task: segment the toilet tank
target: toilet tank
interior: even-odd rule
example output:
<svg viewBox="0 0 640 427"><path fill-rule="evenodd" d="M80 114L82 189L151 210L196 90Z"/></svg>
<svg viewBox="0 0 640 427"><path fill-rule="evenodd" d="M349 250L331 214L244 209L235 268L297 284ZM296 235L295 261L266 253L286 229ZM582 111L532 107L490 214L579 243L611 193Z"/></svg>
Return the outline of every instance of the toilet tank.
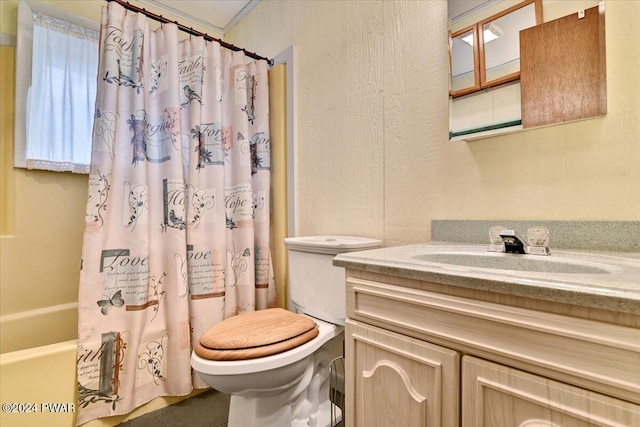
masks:
<svg viewBox="0 0 640 427"><path fill-rule="evenodd" d="M288 274L290 298L294 305L291 309L339 325L344 325L345 319L346 294L344 268L333 266L332 261L335 256L340 253L379 248L383 243L379 240L366 238L342 236L309 236L307 237L293 237L284 239L288 252Z"/></svg>

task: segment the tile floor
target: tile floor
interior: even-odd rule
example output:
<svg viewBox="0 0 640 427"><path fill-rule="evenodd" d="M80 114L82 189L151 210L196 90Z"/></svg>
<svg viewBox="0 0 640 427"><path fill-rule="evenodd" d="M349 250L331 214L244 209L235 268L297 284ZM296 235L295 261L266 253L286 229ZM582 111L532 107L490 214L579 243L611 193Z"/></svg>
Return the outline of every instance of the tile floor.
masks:
<svg viewBox="0 0 640 427"><path fill-rule="evenodd" d="M229 396L215 390L211 390L161 409L157 410L120 424L118 427L226 427L227 423L229 403ZM344 423L341 422L334 427L344 427Z"/></svg>
<svg viewBox="0 0 640 427"><path fill-rule="evenodd" d="M141 416L118 425L121 427L227 427L229 400L228 396L215 390L211 390L169 406Z"/></svg>

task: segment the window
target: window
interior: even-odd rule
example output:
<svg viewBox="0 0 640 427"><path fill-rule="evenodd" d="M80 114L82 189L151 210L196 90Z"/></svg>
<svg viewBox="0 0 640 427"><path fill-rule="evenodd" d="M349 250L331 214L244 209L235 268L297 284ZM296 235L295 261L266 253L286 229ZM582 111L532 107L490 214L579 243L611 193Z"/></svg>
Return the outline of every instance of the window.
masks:
<svg viewBox="0 0 640 427"><path fill-rule="evenodd" d="M98 39L97 24L50 7L44 7L40 3L20 1L18 15L18 34L16 58L16 108L15 167L88 173L91 153L91 139L96 89L96 81L98 61Z"/></svg>

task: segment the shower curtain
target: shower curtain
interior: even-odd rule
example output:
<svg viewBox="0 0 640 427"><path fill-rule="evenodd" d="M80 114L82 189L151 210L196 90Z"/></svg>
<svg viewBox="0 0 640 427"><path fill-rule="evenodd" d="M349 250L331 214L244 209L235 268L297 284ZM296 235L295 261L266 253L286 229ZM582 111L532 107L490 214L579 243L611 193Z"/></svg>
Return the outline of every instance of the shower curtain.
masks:
<svg viewBox="0 0 640 427"><path fill-rule="evenodd" d="M207 328L232 315L275 306L276 300L269 250L269 221L270 151L268 120L267 61L247 63L243 52L232 52L196 36L179 41L177 25L165 24L153 32L144 15L128 11L112 1L103 10L100 39L100 59L79 294L78 395L78 424L100 417L126 413L160 395L183 395L206 385L190 370L191 345Z"/></svg>

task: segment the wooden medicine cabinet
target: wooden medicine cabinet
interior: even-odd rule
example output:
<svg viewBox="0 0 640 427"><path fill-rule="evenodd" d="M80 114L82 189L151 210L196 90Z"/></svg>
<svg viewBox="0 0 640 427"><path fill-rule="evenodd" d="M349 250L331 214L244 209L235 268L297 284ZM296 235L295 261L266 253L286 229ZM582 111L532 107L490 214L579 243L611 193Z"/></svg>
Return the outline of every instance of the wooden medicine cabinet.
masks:
<svg viewBox="0 0 640 427"><path fill-rule="evenodd" d="M523 128L527 128L606 115L607 110L606 91L606 63L604 7L596 6L522 31L520 35L521 69L521 107Z"/></svg>
<svg viewBox="0 0 640 427"><path fill-rule="evenodd" d="M549 15L549 21L542 23L542 0L529 0L515 4L508 0L490 5L491 10L484 13L480 10L471 16L464 16L450 31L451 73L449 131L450 140L470 141L541 126L545 126L606 115L606 55L604 3L593 0L575 2L584 9L560 7L556 2L545 3L545 13ZM509 20L521 19L530 20L522 24L524 28L511 33ZM461 61L456 52L457 46L464 54L465 68L460 66ZM490 33L497 33L498 39L486 41ZM514 5L496 13L501 4ZM509 35L509 44L503 44ZM466 42L468 48L460 46ZM513 42L519 46L514 50Z"/></svg>

